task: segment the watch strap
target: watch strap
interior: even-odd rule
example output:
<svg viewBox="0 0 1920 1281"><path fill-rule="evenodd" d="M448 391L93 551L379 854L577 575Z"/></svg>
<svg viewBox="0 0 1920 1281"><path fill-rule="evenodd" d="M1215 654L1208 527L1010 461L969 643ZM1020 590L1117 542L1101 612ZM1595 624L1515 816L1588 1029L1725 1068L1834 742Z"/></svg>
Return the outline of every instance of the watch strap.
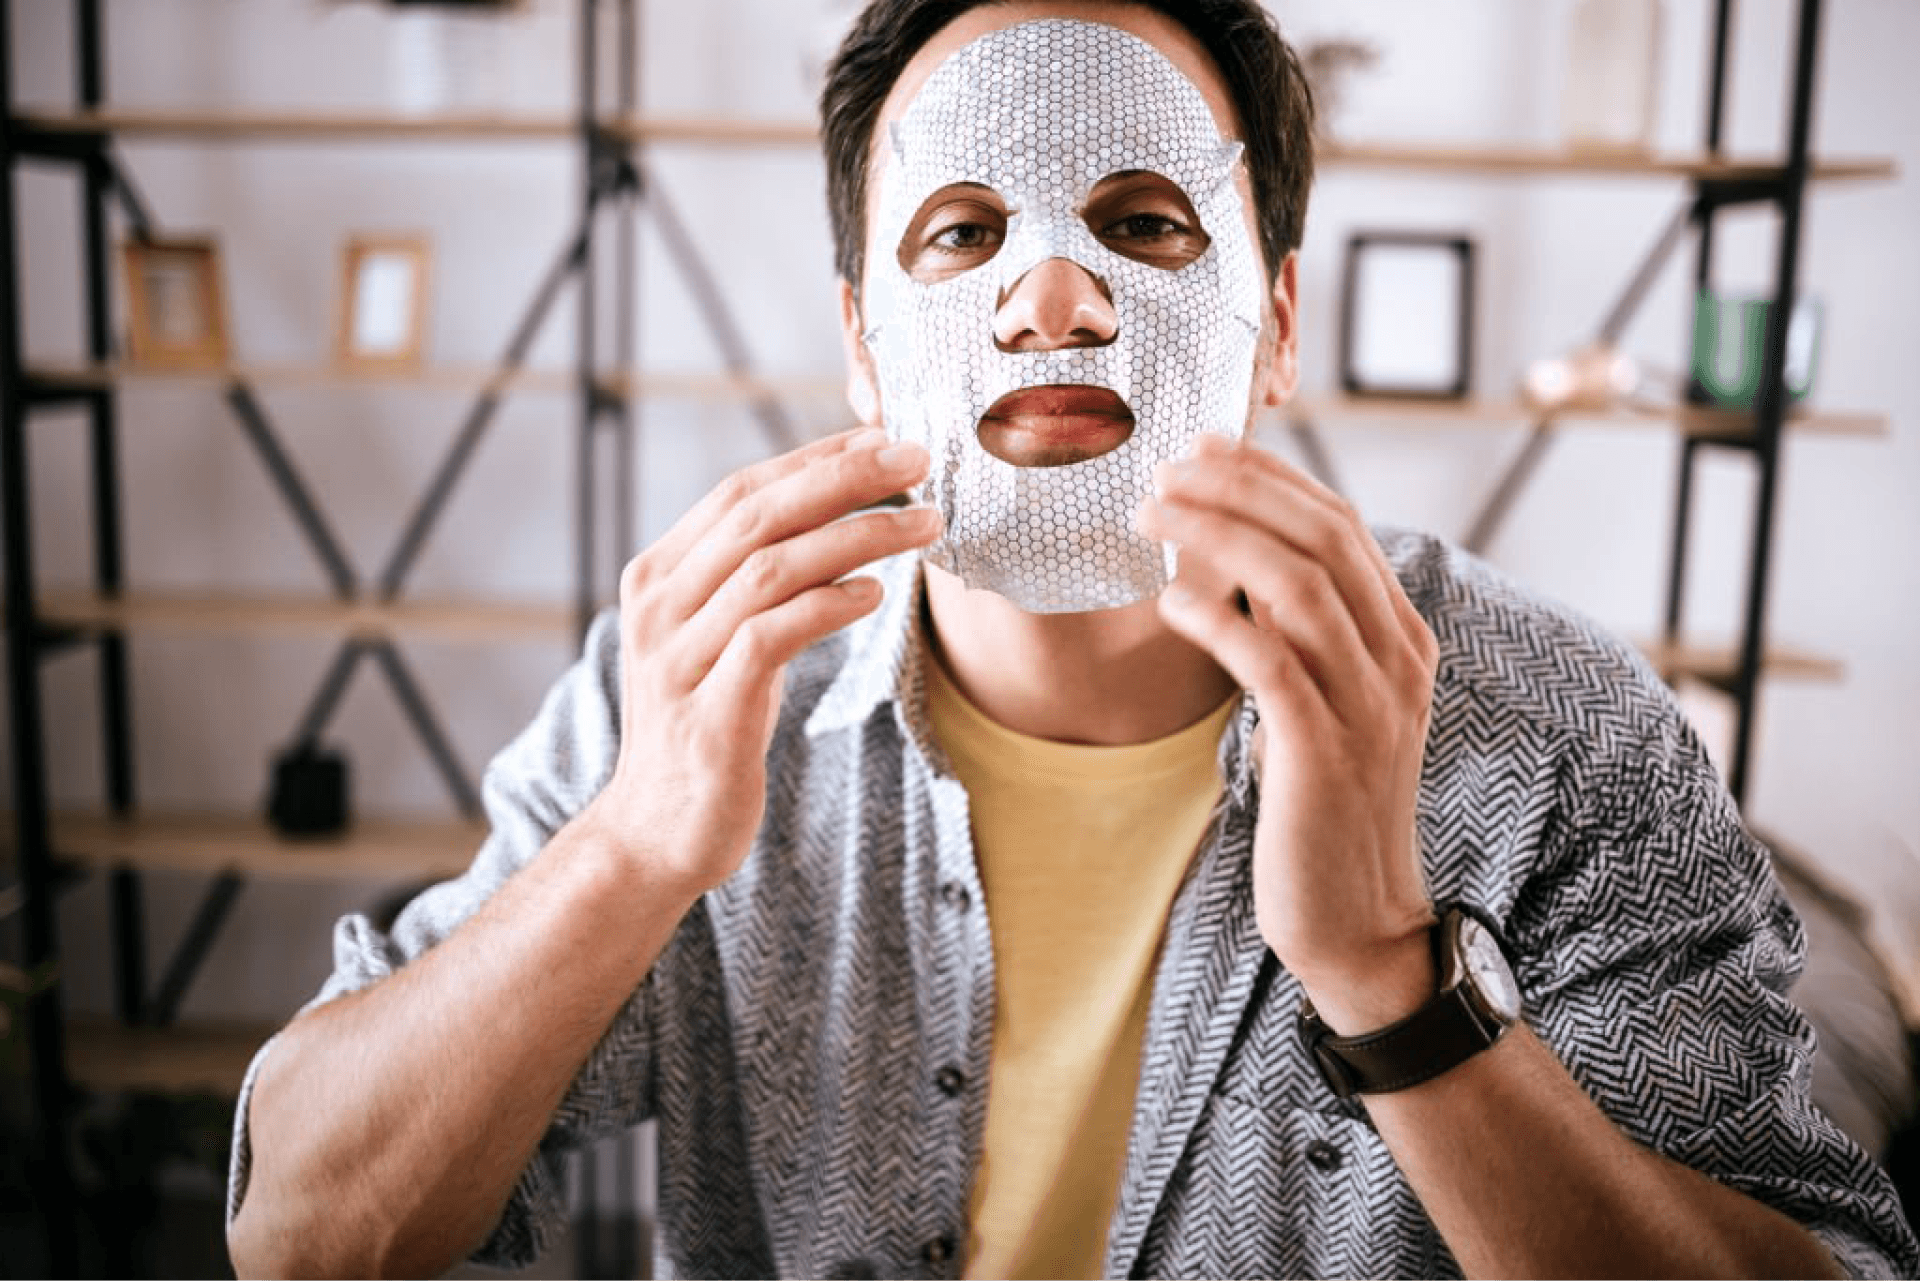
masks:
<svg viewBox="0 0 1920 1281"><path fill-rule="evenodd" d="M1406 1089L1439 1076L1496 1042L1506 1032L1506 1025L1480 1016L1464 984L1442 991L1407 1017L1376 1031L1351 1038L1334 1035L1308 1003L1303 1003L1300 1015L1303 1035L1320 1072L1336 1095L1345 1099L1356 1093L1383 1093Z"/></svg>
<svg viewBox="0 0 1920 1281"><path fill-rule="evenodd" d="M1382 1093L1405 1089L1439 1076L1497 1042L1511 1024L1480 999L1471 976L1456 967L1447 952L1457 942L1461 919L1470 916L1488 931L1505 958L1512 955L1502 934L1486 914L1467 904L1450 902L1437 905L1440 919L1433 928L1436 970L1442 987L1434 996L1406 1017L1375 1031L1352 1037L1337 1036L1304 998L1298 1014L1299 1031L1311 1058L1330 1089L1343 1100L1357 1093Z"/></svg>

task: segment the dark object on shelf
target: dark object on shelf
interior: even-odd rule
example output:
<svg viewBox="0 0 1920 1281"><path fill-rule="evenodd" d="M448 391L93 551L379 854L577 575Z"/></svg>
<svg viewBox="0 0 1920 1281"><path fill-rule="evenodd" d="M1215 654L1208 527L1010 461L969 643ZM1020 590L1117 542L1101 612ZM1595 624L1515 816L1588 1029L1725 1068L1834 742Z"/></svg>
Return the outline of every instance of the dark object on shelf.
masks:
<svg viewBox="0 0 1920 1281"><path fill-rule="evenodd" d="M1474 298L1474 246L1471 238L1439 232L1358 232L1349 237L1343 275L1339 356L1342 387L1351 394L1430 398L1464 398L1470 387Z"/></svg>
<svg viewBox="0 0 1920 1281"><path fill-rule="evenodd" d="M1703 289L1696 294L1687 395L1690 402L1730 409L1751 409L1762 381L1769 335L1768 327L1773 305L1772 299L1722 296ZM1812 389L1823 317L1819 300L1799 296L1792 307L1785 343L1784 389L1788 401L1801 402Z"/></svg>
<svg viewBox="0 0 1920 1281"><path fill-rule="evenodd" d="M1336 37L1306 42L1300 49L1300 62L1313 99L1316 136L1324 140L1334 138L1349 75L1354 71L1372 68L1380 61L1380 48L1362 38Z"/></svg>
<svg viewBox="0 0 1920 1281"><path fill-rule="evenodd" d="M283 835L291 837L319 837L339 834L347 827L349 793L347 760L337 752L325 751L304 743L275 758L269 804L269 822Z"/></svg>

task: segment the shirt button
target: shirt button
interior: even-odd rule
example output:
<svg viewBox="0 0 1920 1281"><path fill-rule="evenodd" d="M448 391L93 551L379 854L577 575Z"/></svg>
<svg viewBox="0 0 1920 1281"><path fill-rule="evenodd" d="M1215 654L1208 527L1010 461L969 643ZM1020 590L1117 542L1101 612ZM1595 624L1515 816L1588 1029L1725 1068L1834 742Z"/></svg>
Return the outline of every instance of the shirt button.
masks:
<svg viewBox="0 0 1920 1281"><path fill-rule="evenodd" d="M932 1267L943 1267L952 1259L954 1252L954 1240L949 1236L941 1236L929 1242L923 1247L922 1254L923 1260Z"/></svg>
<svg viewBox="0 0 1920 1281"><path fill-rule="evenodd" d="M946 882L940 887L939 894L943 903L954 910L962 912L966 911L970 905L970 893L966 886L959 881L955 880Z"/></svg>
<svg viewBox="0 0 1920 1281"><path fill-rule="evenodd" d="M1306 1149L1306 1157L1311 1164L1322 1171L1330 1172L1340 1167L1344 1159L1344 1155L1336 1145L1324 1139L1318 1139L1309 1143Z"/></svg>
<svg viewBox="0 0 1920 1281"><path fill-rule="evenodd" d="M966 1084L964 1073L955 1066L949 1065L939 1069L934 1076L935 1083L942 1093L950 1098L959 1096Z"/></svg>

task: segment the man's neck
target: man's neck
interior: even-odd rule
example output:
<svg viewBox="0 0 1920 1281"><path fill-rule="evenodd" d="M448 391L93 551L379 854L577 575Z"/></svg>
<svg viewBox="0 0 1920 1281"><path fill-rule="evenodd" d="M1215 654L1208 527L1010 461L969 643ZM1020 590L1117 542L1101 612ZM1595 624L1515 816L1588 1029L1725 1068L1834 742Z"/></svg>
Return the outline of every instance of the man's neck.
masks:
<svg viewBox="0 0 1920 1281"><path fill-rule="evenodd" d="M1152 602L1092 613L1043 615L1025 612L993 592L966 589L957 577L935 567L926 566L926 597L937 656L965 696L992 720L1019 733L1055 741L1101 745L1133 744L1164 737L1203 719L1233 693L1235 682L1211 657L1166 627Z"/></svg>

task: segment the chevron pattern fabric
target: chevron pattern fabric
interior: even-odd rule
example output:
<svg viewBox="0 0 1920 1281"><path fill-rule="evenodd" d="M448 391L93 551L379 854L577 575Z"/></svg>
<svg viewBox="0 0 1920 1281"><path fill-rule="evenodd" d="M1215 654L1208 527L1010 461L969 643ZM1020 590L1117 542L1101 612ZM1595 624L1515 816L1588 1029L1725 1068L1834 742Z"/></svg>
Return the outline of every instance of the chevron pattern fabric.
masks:
<svg viewBox="0 0 1920 1281"><path fill-rule="evenodd" d="M771 753L767 818L745 867L693 911L583 1068L480 1259L509 1265L531 1261L564 1227L560 1157L569 1149L653 1116L660 1127L660 1274L949 1277L962 1269L969 1187L984 1127L994 973L964 794L927 731L915 564L888 565L886 605L794 663ZM1442 648L1417 825L1433 894L1482 904L1508 932L1532 1027L1626 1133L1808 1224L1855 1275L1914 1275L1920 1256L1885 1176L1809 1102L1812 1032L1785 995L1803 960L1801 929L1667 690L1632 652L1434 539L1382 531L1381 543ZM1293 1030L1300 986L1270 961L1253 919L1249 862L1257 797L1249 698L1221 744L1226 793L1173 911L1155 986L1122 1193L1110 1226L1106 1265L1112 1276L1453 1276L1458 1268L1359 1105L1336 1100L1316 1075ZM617 748L617 634L609 615L531 727L495 760L486 784L494 831L466 875L424 893L385 936L356 915L338 925L334 972L316 1002L374 982L447 935L605 784ZM242 1096L229 1205L244 1197L249 1155Z"/></svg>

